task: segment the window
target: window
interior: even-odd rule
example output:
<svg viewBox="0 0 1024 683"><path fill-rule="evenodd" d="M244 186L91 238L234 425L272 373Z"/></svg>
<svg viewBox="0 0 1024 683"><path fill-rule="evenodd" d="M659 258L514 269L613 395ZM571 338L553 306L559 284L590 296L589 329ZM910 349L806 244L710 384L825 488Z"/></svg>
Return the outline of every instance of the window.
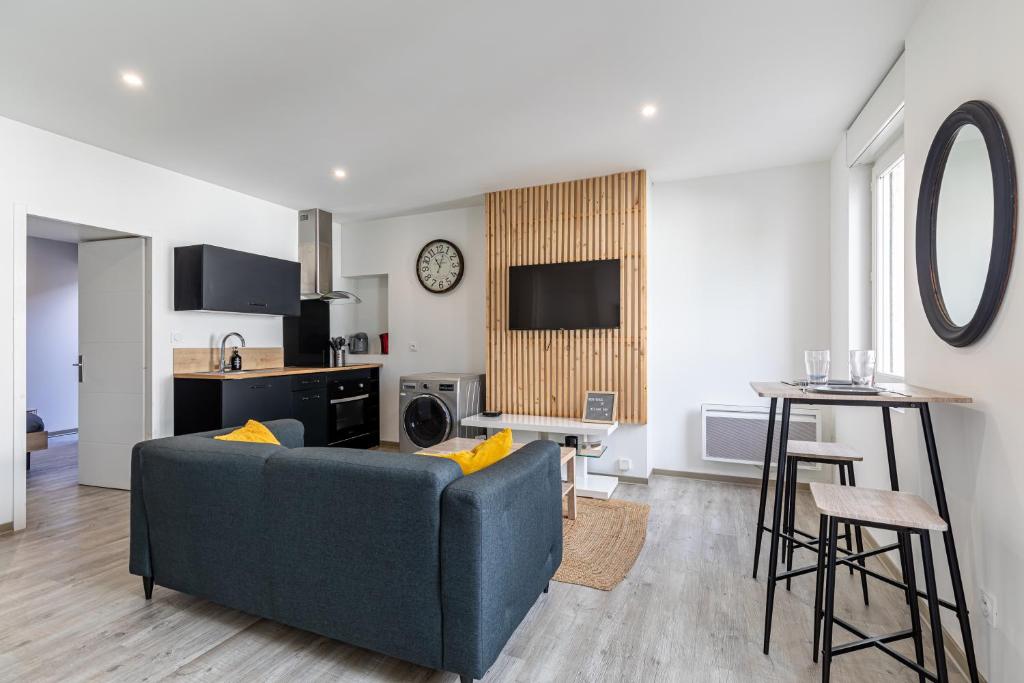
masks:
<svg viewBox="0 0 1024 683"><path fill-rule="evenodd" d="M874 229L873 234L873 331L876 354L876 370L877 374L902 378L905 372L904 363L904 159L901 140L878 158L873 168Z"/></svg>

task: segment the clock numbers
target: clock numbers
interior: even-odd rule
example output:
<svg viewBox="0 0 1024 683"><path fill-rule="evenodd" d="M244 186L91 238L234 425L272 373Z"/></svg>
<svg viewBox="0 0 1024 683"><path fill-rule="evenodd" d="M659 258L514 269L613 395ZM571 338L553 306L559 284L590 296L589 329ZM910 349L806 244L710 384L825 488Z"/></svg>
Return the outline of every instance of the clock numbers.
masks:
<svg viewBox="0 0 1024 683"><path fill-rule="evenodd" d="M464 263L462 254L456 245L446 240L435 240L427 244L420 252L417 262L417 276L422 286L429 291L435 293L441 293L449 291L459 284L462 276Z"/></svg>

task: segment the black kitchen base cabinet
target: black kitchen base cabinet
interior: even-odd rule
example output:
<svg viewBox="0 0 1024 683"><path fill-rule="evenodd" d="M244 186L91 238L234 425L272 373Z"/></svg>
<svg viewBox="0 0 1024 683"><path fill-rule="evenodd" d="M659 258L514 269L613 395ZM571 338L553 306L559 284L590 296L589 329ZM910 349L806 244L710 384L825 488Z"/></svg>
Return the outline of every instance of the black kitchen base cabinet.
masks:
<svg viewBox="0 0 1024 683"><path fill-rule="evenodd" d="M313 389L298 390L292 392L292 407L291 416L304 424L304 442L306 446L328 446L327 427L327 396L325 387Z"/></svg>
<svg viewBox="0 0 1024 683"><path fill-rule="evenodd" d="M267 378L221 380L207 379L184 379L178 378L174 380L174 432L178 435L244 425L248 419L263 421L292 417L292 397L290 377L271 377Z"/></svg>
<svg viewBox="0 0 1024 683"><path fill-rule="evenodd" d="M305 446L332 446L365 449L379 446L379 370L374 368L326 373L317 373L246 379L208 379L174 378L174 434L179 435L240 426L250 419L264 421L286 418L297 419L304 424Z"/></svg>
<svg viewBox="0 0 1024 683"><path fill-rule="evenodd" d="M199 310L297 316L300 312L300 264L296 262L203 244L174 248L174 294L176 311Z"/></svg>

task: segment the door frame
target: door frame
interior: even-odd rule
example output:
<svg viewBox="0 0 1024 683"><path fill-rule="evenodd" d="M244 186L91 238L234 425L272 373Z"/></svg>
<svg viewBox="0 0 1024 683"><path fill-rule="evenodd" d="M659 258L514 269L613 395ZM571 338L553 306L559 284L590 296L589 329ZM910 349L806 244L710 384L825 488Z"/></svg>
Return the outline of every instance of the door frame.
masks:
<svg viewBox="0 0 1024 683"><path fill-rule="evenodd" d="M13 427L12 431L13 463L13 531L23 530L27 524L27 480L25 447L26 433L18 427L23 424L27 403L27 257L28 217L32 215L83 225L87 223L66 217L31 212L24 202L14 202L13 207L12 262L13 306L12 343ZM144 428L145 439L152 438L152 399L153 395L152 350L153 343L152 332L153 303L152 298L152 238L147 235L133 234L110 228L111 232L120 232L127 237L141 237L145 242L144 311L145 339Z"/></svg>

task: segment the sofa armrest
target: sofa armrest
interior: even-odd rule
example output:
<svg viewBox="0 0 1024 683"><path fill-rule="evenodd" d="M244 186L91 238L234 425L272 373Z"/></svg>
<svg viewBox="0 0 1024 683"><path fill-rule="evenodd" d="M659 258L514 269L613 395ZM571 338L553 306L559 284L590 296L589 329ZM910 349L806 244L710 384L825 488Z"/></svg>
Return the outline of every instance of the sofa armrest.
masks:
<svg viewBox="0 0 1024 683"><path fill-rule="evenodd" d="M489 468L457 480L447 486L442 497L441 560L445 669L481 679L560 565L562 556L562 516L559 447L552 441L534 441Z"/></svg>

